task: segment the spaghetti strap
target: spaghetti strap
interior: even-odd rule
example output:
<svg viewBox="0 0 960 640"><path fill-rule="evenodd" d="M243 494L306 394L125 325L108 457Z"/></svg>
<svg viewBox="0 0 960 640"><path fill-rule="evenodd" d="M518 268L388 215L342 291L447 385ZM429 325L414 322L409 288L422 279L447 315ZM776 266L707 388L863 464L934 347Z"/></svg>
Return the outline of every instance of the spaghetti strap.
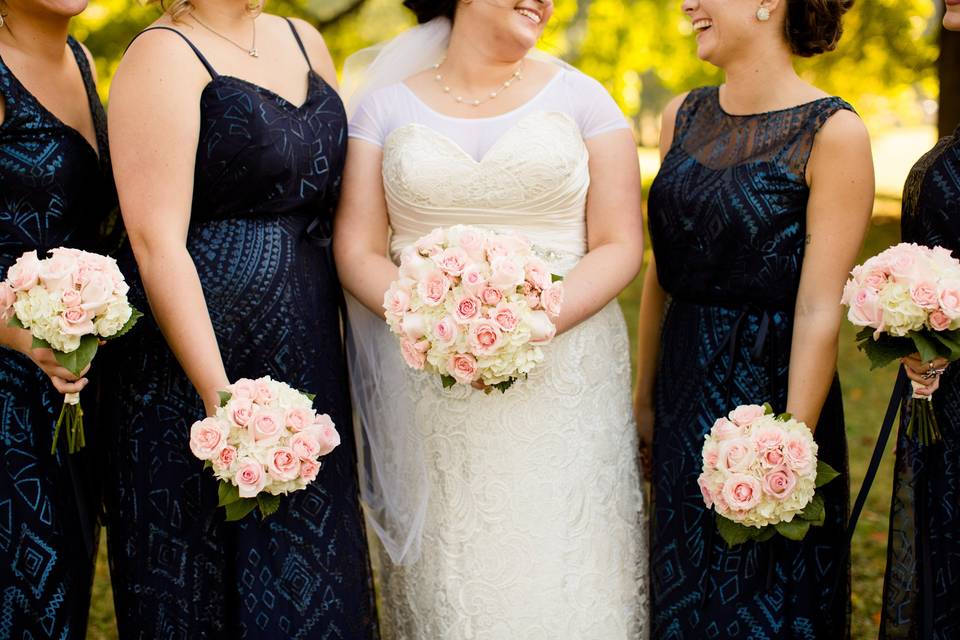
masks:
<svg viewBox="0 0 960 640"><path fill-rule="evenodd" d="M145 29L136 35L127 47L128 49L135 39L148 31L155 30L166 30L177 34L184 40L193 51L204 66L212 78L216 79L219 75L205 57L186 35L174 28L163 26L157 26Z"/></svg>
<svg viewBox="0 0 960 640"><path fill-rule="evenodd" d="M294 24L289 18L285 18L304 57L311 71L313 71L313 68L311 62L304 45L298 32Z"/></svg>

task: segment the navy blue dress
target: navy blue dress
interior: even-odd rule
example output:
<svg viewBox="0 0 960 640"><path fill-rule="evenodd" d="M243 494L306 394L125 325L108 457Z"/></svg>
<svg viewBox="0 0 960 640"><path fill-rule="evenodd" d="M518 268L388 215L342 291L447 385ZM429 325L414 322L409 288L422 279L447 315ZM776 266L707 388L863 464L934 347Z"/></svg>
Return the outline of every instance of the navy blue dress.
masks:
<svg viewBox="0 0 960 640"><path fill-rule="evenodd" d="M662 324L662 343L655 384L655 426L653 448L653 502L651 548L652 637L661 640L696 638L749 639L836 639L848 637L849 575L846 564L834 561L842 554L848 498L847 455L839 383L834 381L815 432L821 458L844 474L826 488L826 526L813 529L802 543L777 537L766 543L749 543L728 549L716 529L714 512L706 510L698 486L703 442L715 419L741 404L771 403L777 411L785 410L794 310L804 252L808 189L804 171L818 130L838 110L853 109L839 98L826 98L792 108L758 115L736 116L723 112L716 87L693 90L678 111L674 141L649 194L649 224L659 280L668 297ZM839 578L837 598L822 597L826 583Z"/></svg>
<svg viewBox="0 0 960 640"><path fill-rule="evenodd" d="M82 395L87 412L87 448L72 456L66 454L64 437L60 437L58 453L50 455L53 429L63 401L45 374L28 357L0 347L0 450L3 459L0 483L0 640L28 638L85 638L97 537L95 488L92 479L92 457L95 450L96 426L89 413L94 410L95 390L89 386ZM109 163L105 115L97 94L88 60L80 45L72 38L67 41L82 74L96 131L96 149L76 130L63 123L33 97L0 59L0 90L6 113L0 128L0 280L21 253L35 249L42 258L49 249L65 246L97 251L98 227L115 211L116 200Z"/></svg>
<svg viewBox="0 0 960 640"><path fill-rule="evenodd" d="M184 36L212 76L200 99L201 123L187 248L196 266L229 380L269 375L315 395L318 409L331 415L342 435L342 443L324 462L320 475L307 489L285 496L279 511L263 521L253 513L238 523L227 523L217 503L217 481L189 451L189 426L205 415L203 403L179 365L152 317L144 317L127 339L129 346L110 363L118 398L112 422L110 480L106 484L109 558L121 639L299 638L368 639L377 635L367 546L358 497L352 418L340 324L341 289L329 254L310 225L328 231L340 188L348 125L339 95L311 68L306 101L300 107L265 89L238 78L218 74ZM140 309L149 309L141 283L131 286L131 300ZM136 266L127 248L122 263L133 272Z"/></svg>
<svg viewBox="0 0 960 640"><path fill-rule="evenodd" d="M881 638L911 640L951 640L960 637L960 367L954 362L941 379L940 386L932 401L942 438L942 442L924 447L905 434L910 404L904 412L897 444L881 631ZM960 258L960 133L959 129L953 136L945 138L912 169L904 191L901 227L903 241L948 248Z"/></svg>

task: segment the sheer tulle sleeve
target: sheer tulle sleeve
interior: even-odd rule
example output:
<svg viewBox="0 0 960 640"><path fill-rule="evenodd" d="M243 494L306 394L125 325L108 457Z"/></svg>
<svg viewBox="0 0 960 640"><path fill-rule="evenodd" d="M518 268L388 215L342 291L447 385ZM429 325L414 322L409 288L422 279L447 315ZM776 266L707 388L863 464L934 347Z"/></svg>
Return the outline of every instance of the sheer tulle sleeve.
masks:
<svg viewBox="0 0 960 640"><path fill-rule="evenodd" d="M358 107L349 122L349 137L359 139L382 148L386 135L386 119L389 112L382 107L382 91L378 91L366 97Z"/></svg>
<svg viewBox="0 0 960 640"><path fill-rule="evenodd" d="M586 140L613 131L621 129L629 129L629 124L619 107L603 85L593 78L576 70L568 72L567 84L574 118L580 127L582 137Z"/></svg>

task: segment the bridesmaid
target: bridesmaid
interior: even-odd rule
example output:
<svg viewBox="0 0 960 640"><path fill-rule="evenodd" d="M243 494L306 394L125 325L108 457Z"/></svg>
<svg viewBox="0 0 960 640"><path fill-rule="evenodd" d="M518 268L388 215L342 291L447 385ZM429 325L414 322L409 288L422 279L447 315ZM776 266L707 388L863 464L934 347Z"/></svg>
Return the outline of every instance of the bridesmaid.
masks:
<svg viewBox="0 0 960 640"><path fill-rule="evenodd" d="M374 638L377 634L367 548L358 498L350 403L340 329L341 289L325 245L344 161L347 125L331 59L320 34L306 23L263 14L242 0L176 0L129 48L113 82L110 105L117 185L129 242L120 259L137 277L130 294L138 308L152 310L108 367L119 398L112 421L110 480L106 483L110 560L121 638ZM217 482L189 452L189 426L218 407L217 392L234 379L268 375L316 395L318 409L329 412L341 431L343 444L327 458L319 478L308 489L286 496L279 511L262 522L254 513L239 523L226 523L217 502Z"/></svg>
<svg viewBox="0 0 960 640"><path fill-rule="evenodd" d="M665 158L648 200L654 259L648 270L641 305L637 402L642 441L652 442L654 507L652 522L652 638L841 638L849 636L849 572L843 560L848 489L847 475L827 486L827 525L813 529L802 543L778 537L767 543L748 543L729 549L717 533L714 514L706 509L698 487L703 439L715 420L740 404L771 402L777 410L790 412L815 430L821 459L845 472L847 459L840 391L835 369L841 314L840 295L869 223L874 193L870 145L864 126L847 103L804 82L793 70L793 56L811 56L834 48L841 34L841 18L852 2L832 0L685 0L682 6L696 33L698 56L725 71L725 85L697 89L672 101L663 118L661 151ZM837 597L824 593L839 579Z"/></svg>
<svg viewBox="0 0 960 640"><path fill-rule="evenodd" d="M906 410L896 449L896 460L880 638L885 639L945 640L955 638L960 627L960 573L957 569L960 544L960 376L956 365L951 365L944 375L930 380L922 376L932 368L943 369L945 362L925 363L915 357L905 359L908 376L932 390L939 388L932 400L942 438L941 442L924 448L905 434ZM947 248L960 258L960 132L959 128L953 135L945 138L914 167L905 185L901 223L902 241ZM943 22L946 29L960 31L960 3L948 1Z"/></svg>
<svg viewBox="0 0 960 640"><path fill-rule="evenodd" d="M94 232L115 207L116 198L110 173L105 115L96 92L92 58L82 45L67 35L70 19L85 9L87 0L0 0L0 281L22 252L36 250L40 255L59 245L96 250ZM63 436L56 454L50 455L52 433L65 393L83 390L89 381L60 367L49 349L32 349L29 332L10 328L0 319L0 447L3 470L0 479L0 577L4 599L0 609L0 638L85 638L97 537L92 482L93 423L88 419L88 447L79 453L68 457ZM0 308L12 301L0 290ZM93 410L93 398L86 398L83 405Z"/></svg>

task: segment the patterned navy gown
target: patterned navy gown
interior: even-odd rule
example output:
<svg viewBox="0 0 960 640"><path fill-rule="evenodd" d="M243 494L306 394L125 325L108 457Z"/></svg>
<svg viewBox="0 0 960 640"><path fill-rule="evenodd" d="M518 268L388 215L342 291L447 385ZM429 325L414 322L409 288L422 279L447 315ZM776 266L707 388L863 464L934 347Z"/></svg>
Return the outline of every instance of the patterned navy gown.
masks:
<svg viewBox="0 0 960 640"><path fill-rule="evenodd" d="M833 113L852 107L836 97L821 99L789 109L739 117L722 111L716 87L693 90L678 110L674 142L653 185L649 202L650 229L660 284L668 295L655 388L655 431L653 446L653 504L651 552L652 636L659 640L710 639L840 639L848 636L848 568L836 559L842 555L848 496L846 447L839 382L834 381L815 432L821 458L844 474L826 487L826 526L813 529L803 542L790 542L778 536L766 543L749 543L729 549L716 531L714 512L706 509L698 487L703 439L715 420L738 405L770 402L778 412L785 410L794 310L804 252L808 190L804 171L818 130ZM836 598L824 598L825 586L837 581Z"/></svg>
<svg viewBox="0 0 960 640"><path fill-rule="evenodd" d="M50 454L54 424L63 402L46 375L26 356L0 347L0 451L3 459L0 487L0 640L32 638L81 639L85 637L97 536L92 460L97 435L96 422L87 415L87 448L75 455L67 456L62 435L56 455ZM71 38L68 42L83 77L96 134L96 149L76 130L66 125L39 103L0 59L0 90L6 113L0 128L0 280L22 252L36 250L41 257L51 248L68 246L97 251L97 230L115 208L116 200L109 163L105 114L98 98L87 59L79 44ZM95 389L89 385L82 395L88 415L94 408Z"/></svg>
<svg viewBox="0 0 960 640"><path fill-rule="evenodd" d="M955 363L948 368L932 401L943 441L931 446L921 446L905 434L908 411L904 411L898 440L884 592L881 638L911 640L950 640L960 637L960 367ZM903 241L948 248L960 258L960 133L959 129L953 136L945 138L916 165L908 178L904 192L901 226Z"/></svg>
<svg viewBox="0 0 960 640"><path fill-rule="evenodd" d="M349 395L339 316L341 289L325 241L337 199L345 155L347 120L338 94L311 68L306 102L297 106L268 90L238 78L218 74L197 49L184 37L212 76L200 97L201 125L187 247L197 269L229 379L268 375L316 395L316 408L331 415L342 435L342 444L325 460L319 476L307 489L285 496L279 511L263 521L253 513L238 523L227 523L217 503L217 481L189 451L189 426L205 415L204 406L151 317L144 317L127 339L129 347L112 362L118 401L112 433L110 479L106 484L109 552L119 631L122 638L195 640L216 638L365 639L377 636L366 542L359 505ZM149 309L141 284L132 285L131 299L139 309ZM135 264L127 249L124 266L133 271Z"/></svg>

